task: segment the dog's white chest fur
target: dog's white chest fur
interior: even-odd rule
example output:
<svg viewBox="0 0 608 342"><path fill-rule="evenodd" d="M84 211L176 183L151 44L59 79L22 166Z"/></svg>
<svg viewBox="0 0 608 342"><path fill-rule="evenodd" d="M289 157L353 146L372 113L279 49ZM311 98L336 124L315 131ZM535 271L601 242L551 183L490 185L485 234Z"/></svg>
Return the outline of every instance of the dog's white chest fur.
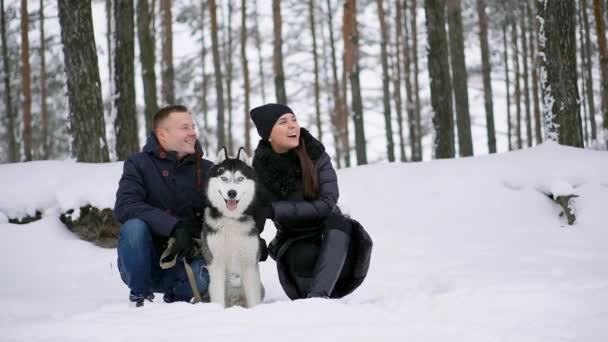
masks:
<svg viewBox="0 0 608 342"><path fill-rule="evenodd" d="M243 222L230 218L223 217L216 220L209 218L206 214L206 221L209 226L216 230L215 233L207 235L207 243L212 253L213 257L211 263L220 263L225 266L226 273L241 273L241 269L244 267L243 262L250 263L245 261L257 260L258 248L258 239L257 235L250 235L251 227L254 223L249 220Z"/></svg>

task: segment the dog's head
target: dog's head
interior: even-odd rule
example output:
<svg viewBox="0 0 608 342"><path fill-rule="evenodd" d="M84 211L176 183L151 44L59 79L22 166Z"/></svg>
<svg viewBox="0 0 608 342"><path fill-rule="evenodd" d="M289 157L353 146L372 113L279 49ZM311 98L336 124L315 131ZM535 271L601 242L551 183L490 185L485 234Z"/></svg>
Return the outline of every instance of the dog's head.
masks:
<svg viewBox="0 0 608 342"><path fill-rule="evenodd" d="M242 146L238 152L236 157L230 157L225 147L218 154L218 158L215 164L211 168L209 174L209 182L207 188L207 196L210 205L219 210L223 215L231 217L239 217L252 205L256 190L256 180L255 173L249 162L249 158Z"/></svg>

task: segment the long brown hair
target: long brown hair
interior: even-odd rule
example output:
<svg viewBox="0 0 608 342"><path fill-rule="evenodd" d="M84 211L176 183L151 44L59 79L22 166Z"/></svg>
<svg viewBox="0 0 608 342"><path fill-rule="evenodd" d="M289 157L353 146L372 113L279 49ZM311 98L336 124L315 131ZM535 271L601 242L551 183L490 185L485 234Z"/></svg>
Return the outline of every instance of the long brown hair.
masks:
<svg viewBox="0 0 608 342"><path fill-rule="evenodd" d="M299 146L294 149L300 161L301 169L302 173L303 193L305 200L313 200L318 198L319 194L319 188L317 172L315 165L308 154L306 150L305 144L303 139L301 136L300 139Z"/></svg>

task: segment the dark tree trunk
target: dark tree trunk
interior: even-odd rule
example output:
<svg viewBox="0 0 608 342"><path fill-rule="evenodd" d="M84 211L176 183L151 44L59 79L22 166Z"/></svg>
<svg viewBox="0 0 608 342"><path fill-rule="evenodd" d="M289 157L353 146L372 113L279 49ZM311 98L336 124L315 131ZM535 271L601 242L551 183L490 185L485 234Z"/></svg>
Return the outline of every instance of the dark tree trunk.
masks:
<svg viewBox="0 0 608 342"><path fill-rule="evenodd" d="M202 138L205 148L208 148L208 100L207 96L208 88L208 77L206 67L207 46L205 40L206 35L205 24L206 11L207 7L206 0L202 0L201 3L201 57L202 75L201 92L202 100L201 98L202 107L203 121L204 135Z"/></svg>
<svg viewBox="0 0 608 342"><path fill-rule="evenodd" d="M309 0L308 4L309 6L309 21L312 39L312 49L314 68L314 81L315 107L315 114L317 130L317 139L322 142L322 128L320 106L320 93L319 70L318 62L317 45L317 41L315 23L315 4L314 0Z"/></svg>
<svg viewBox="0 0 608 342"><path fill-rule="evenodd" d="M539 62L539 58L536 52L536 48L538 45L538 40L536 35L538 31L538 24L536 18L537 12L534 0L530 0L526 1L528 18L529 23L531 60L532 70L532 87L534 116L536 144L540 144L542 142L541 123L540 114L538 70ZM532 6L530 6L530 2L532 2Z"/></svg>
<svg viewBox="0 0 608 342"><path fill-rule="evenodd" d="M40 10L39 9L40 23L40 46L39 50L40 56L40 102L41 100L40 108L42 123L42 159L48 159L50 155L50 149L48 128L49 124L47 101L46 70L46 58L45 54L46 50L46 37L44 28L45 24L44 19L44 5L43 0L40 0L39 4Z"/></svg>
<svg viewBox="0 0 608 342"><path fill-rule="evenodd" d="M215 76L217 111L217 142L218 140L217 150L218 150L225 146L226 141L225 137L224 122L224 111L223 94L222 79L221 62L219 53L218 32L216 5L215 0L208 0L211 23L212 50Z"/></svg>
<svg viewBox="0 0 608 342"><path fill-rule="evenodd" d="M265 76L264 71L265 68L263 64L262 51L262 44L261 39L258 19L257 0L254 0L254 11L255 33L255 42L258 55L258 69L260 81L260 87L262 99L263 103L266 103L265 80Z"/></svg>
<svg viewBox="0 0 608 342"><path fill-rule="evenodd" d="M493 98L491 82L491 64L489 51L488 34L488 24L487 20L485 0L476 0L476 5L479 22L479 29L482 65L482 71L484 91L484 98L486 115L486 119L488 143L488 147L489 153L496 153L496 137L494 121L493 104Z"/></svg>
<svg viewBox="0 0 608 342"><path fill-rule="evenodd" d="M116 116L114 124L116 135L116 149L118 160L125 160L131 155L139 151L138 134L138 129L136 117L135 91L134 50L134 13L133 2L129 0L114 0L115 40L114 66L115 74L115 92L113 96L115 100Z"/></svg>
<svg viewBox="0 0 608 342"><path fill-rule="evenodd" d="M64 61L67 78L70 126L72 138L72 152L79 162L109 162L109 157L105 134L105 130L98 64L93 28L91 2L83 0L58 0L59 18L64 55Z"/></svg>
<svg viewBox="0 0 608 342"><path fill-rule="evenodd" d="M32 134L31 89L31 71L29 59L29 15L27 5L27 0L21 0L21 62L23 98L22 102L23 122L24 157L26 161L32 161Z"/></svg>
<svg viewBox="0 0 608 342"><path fill-rule="evenodd" d="M327 37L325 28L326 22L323 17L320 17L319 22L320 26L321 52L321 56L323 68L323 79L324 87L322 88L325 96L326 104L325 111L329 111L330 119L330 134L334 143L335 150L339 147L337 144L337 135L334 129L334 115L333 94L331 90L330 71L330 58L328 49L329 45L327 41L328 37ZM316 10L318 12L322 6L320 3L317 3ZM334 154L334 161L338 162L337 166L339 167L338 157Z"/></svg>
<svg viewBox="0 0 608 342"><path fill-rule="evenodd" d="M251 129L251 120L249 119L250 99L250 89L249 70L247 56L247 40L248 36L247 25L247 0L241 0L241 57L244 81L244 99L245 103L244 110L245 139L245 150L250 156L252 152L251 145L251 137L250 133Z"/></svg>
<svg viewBox="0 0 608 342"><path fill-rule="evenodd" d="M416 122L415 124L416 132L415 139L416 139L414 148L415 152L412 156L413 161L422 161L422 145L421 138L422 140L421 117L421 108L419 90L420 90L419 83L418 51L417 22L417 0L412 0L411 14L412 42L412 57L414 80L414 85L413 92L415 99L415 118Z"/></svg>
<svg viewBox="0 0 608 342"><path fill-rule="evenodd" d="M391 113L390 100L390 80L387 47L389 39L382 0L376 0L381 30L381 59L383 78L383 102L384 110L385 128L387 143L387 155L389 163L395 161L393 134Z"/></svg>
<svg viewBox="0 0 608 342"><path fill-rule="evenodd" d="M586 59L583 76L584 75L585 82L587 104L589 109L589 114L591 133L591 140L597 140L597 125L595 115L595 105L593 81L593 62L591 46L589 17L587 10L588 9L587 0L581 0L579 4L579 12L582 16L582 26L584 29L584 44L581 50L585 52Z"/></svg>
<svg viewBox="0 0 608 342"><path fill-rule="evenodd" d="M285 77L283 67L282 40L282 28L281 7L280 0L273 0L272 3L273 20L274 34L274 47L273 62L275 90L277 103L287 104L287 99L285 87Z"/></svg>
<svg viewBox="0 0 608 342"><path fill-rule="evenodd" d="M529 92L530 92L529 86L528 59L528 51L527 34L528 30L526 24L526 7L525 2L520 4L520 13L519 17L520 19L522 46L522 52L523 74L522 76L524 85L523 84L524 98L525 117L526 127L526 142L528 147L532 147L532 130L530 100Z"/></svg>
<svg viewBox="0 0 608 342"><path fill-rule="evenodd" d="M546 3L539 7L539 16L542 24L540 34L540 51L544 57L541 69L541 74L544 109L545 131L547 139L553 140L563 145L568 145L578 147L583 147L583 142L577 81L576 62L575 17L572 15L576 9L573 0L546 0Z"/></svg>
<svg viewBox="0 0 608 342"><path fill-rule="evenodd" d="M226 48L224 57L226 73L227 105L227 113L228 117L227 128L227 135L228 133L227 142L229 151L234 151L233 126L232 103L232 87L233 77L232 73L233 69L232 60L233 49L232 34L232 24L233 4L233 0L228 0L227 34L225 36L226 40L224 46Z"/></svg>
<svg viewBox="0 0 608 342"><path fill-rule="evenodd" d="M173 62L173 45L172 22L172 0L160 0L161 24L162 61L161 66L161 80L162 78L161 91L163 104L170 105L175 103L175 90L174 83L175 78Z"/></svg>
<svg viewBox="0 0 608 342"><path fill-rule="evenodd" d="M398 124L399 146L400 161L405 162L407 161L405 149L405 145L403 121L403 99L401 95L401 79L402 75L401 70L401 44L403 40L403 31L402 18L406 19L402 10L402 0L395 1L395 42L393 70L393 91Z"/></svg>
<svg viewBox="0 0 608 342"><path fill-rule="evenodd" d="M4 0L0 0L0 31L2 43L2 59L3 61L4 85L5 92L4 97L4 103L7 119L8 151L8 158L9 162L17 162L19 159L15 134L15 115L12 104L10 77L10 64L8 56L6 21L6 17L4 7Z"/></svg>
<svg viewBox="0 0 608 342"><path fill-rule="evenodd" d="M502 26L503 40L503 57L505 68L506 95L507 115L507 127L508 147L509 152L513 149L512 138L511 106L510 84L509 67L509 62L507 36L507 20L506 17Z"/></svg>
<svg viewBox="0 0 608 342"><path fill-rule="evenodd" d="M594 11L596 26L596 31L598 39L600 72L601 94L601 109L603 113L603 127L604 131L603 133L605 141L605 146L608 150L608 48L606 38L606 29L604 20L601 0L594 0Z"/></svg>
<svg viewBox="0 0 608 342"><path fill-rule="evenodd" d="M333 15L332 17L333 10L331 6L331 1L327 0L327 6L328 22L330 37L329 35L331 54L332 83L333 97L334 102L331 119L334 133L334 141L336 154L335 156L338 168L342 168L342 158L344 149L344 145L342 144L343 138L342 140L343 131L341 131L340 120L342 116L342 100L340 90L340 86L338 78L337 61L333 28Z"/></svg>
<svg viewBox="0 0 608 342"><path fill-rule="evenodd" d="M156 84L155 61L155 44L152 33L155 29L151 25L151 11L147 0L137 0L137 16L138 38L140 54L140 61L142 73L142 78L144 97L146 129L149 132L152 128L152 122L154 114L158 111L158 105Z"/></svg>
<svg viewBox="0 0 608 342"><path fill-rule="evenodd" d="M581 86L581 90L582 96L580 96L581 100L582 108L582 112L583 134L584 145L588 146L590 142L589 139L589 134L587 120L588 122L588 115L586 96L585 98L586 91L585 82L586 78L586 74L585 70L587 62L587 57L585 52L584 34L582 14L580 3L579 4L577 14L578 25L579 31L579 45L577 50L580 52L580 56L581 60L580 64Z"/></svg>
<svg viewBox="0 0 608 342"><path fill-rule="evenodd" d="M464 41L463 33L461 0L448 0L448 14L449 36L451 64L454 94L459 147L459 155L464 157L473 155L473 151L470 116L469 111L467 73L465 60Z"/></svg>
<svg viewBox="0 0 608 342"><path fill-rule="evenodd" d="M514 98L516 109L516 120L515 124L516 136L517 148L522 150L523 144L522 138L521 121L521 96L520 75L519 52L518 38L517 27L516 22L514 17L511 17L511 31L512 33L511 40L513 52L514 76L515 85L514 94Z"/></svg>
<svg viewBox="0 0 608 342"><path fill-rule="evenodd" d="M411 68L411 62L412 58L410 52L414 49L410 49L409 39L407 11L407 0L403 0L403 33L404 31L403 40L403 53L402 51L404 62L404 74L406 97L406 107L408 119L409 131L409 139L411 151L411 161L417 161L422 159L418 155L419 152L418 147L420 130L419 129L419 118L416 117L416 110L415 97L412 88L411 78L413 74Z"/></svg>
<svg viewBox="0 0 608 342"><path fill-rule="evenodd" d="M112 0L105 0L106 20L106 36L107 56L108 78L108 92L107 109L107 113L106 118L108 119L112 118L113 106L111 95L114 93L113 86L113 48L112 41L113 37L112 14Z"/></svg>
<svg viewBox="0 0 608 342"><path fill-rule="evenodd" d="M445 27L445 2L440 0L425 0L426 25L427 29L428 47L428 65L430 80L431 102L434 114L433 117L433 124L435 129L434 152L435 158L452 158L455 156L454 145L454 126L452 106L452 90L448 57L448 45Z"/></svg>

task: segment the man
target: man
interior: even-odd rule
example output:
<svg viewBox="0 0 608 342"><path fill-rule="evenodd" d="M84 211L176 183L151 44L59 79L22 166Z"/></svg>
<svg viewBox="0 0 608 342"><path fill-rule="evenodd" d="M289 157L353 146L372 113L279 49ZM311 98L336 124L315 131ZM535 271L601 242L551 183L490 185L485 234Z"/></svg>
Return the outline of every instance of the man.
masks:
<svg viewBox="0 0 608 342"><path fill-rule="evenodd" d="M118 241L118 265L121 276L130 289L130 300L139 306L143 305L144 300L153 301L155 292L164 293L164 302L190 301L194 295L181 259L185 258L193 270L199 293L204 294L207 290L209 282L208 272L200 255L193 258L194 244L193 238L200 236L201 224L201 214L204 204L204 186L208 177L208 171L212 163L202 158L203 152L198 141L192 116L184 106L175 105L162 108L153 117L153 129L142 152L132 155L124 164L124 168L117 193L114 211L115 218L122 224ZM168 257L161 261L168 261L176 256L178 261L174 267L164 270L160 268L160 256L170 236L176 239Z"/></svg>

